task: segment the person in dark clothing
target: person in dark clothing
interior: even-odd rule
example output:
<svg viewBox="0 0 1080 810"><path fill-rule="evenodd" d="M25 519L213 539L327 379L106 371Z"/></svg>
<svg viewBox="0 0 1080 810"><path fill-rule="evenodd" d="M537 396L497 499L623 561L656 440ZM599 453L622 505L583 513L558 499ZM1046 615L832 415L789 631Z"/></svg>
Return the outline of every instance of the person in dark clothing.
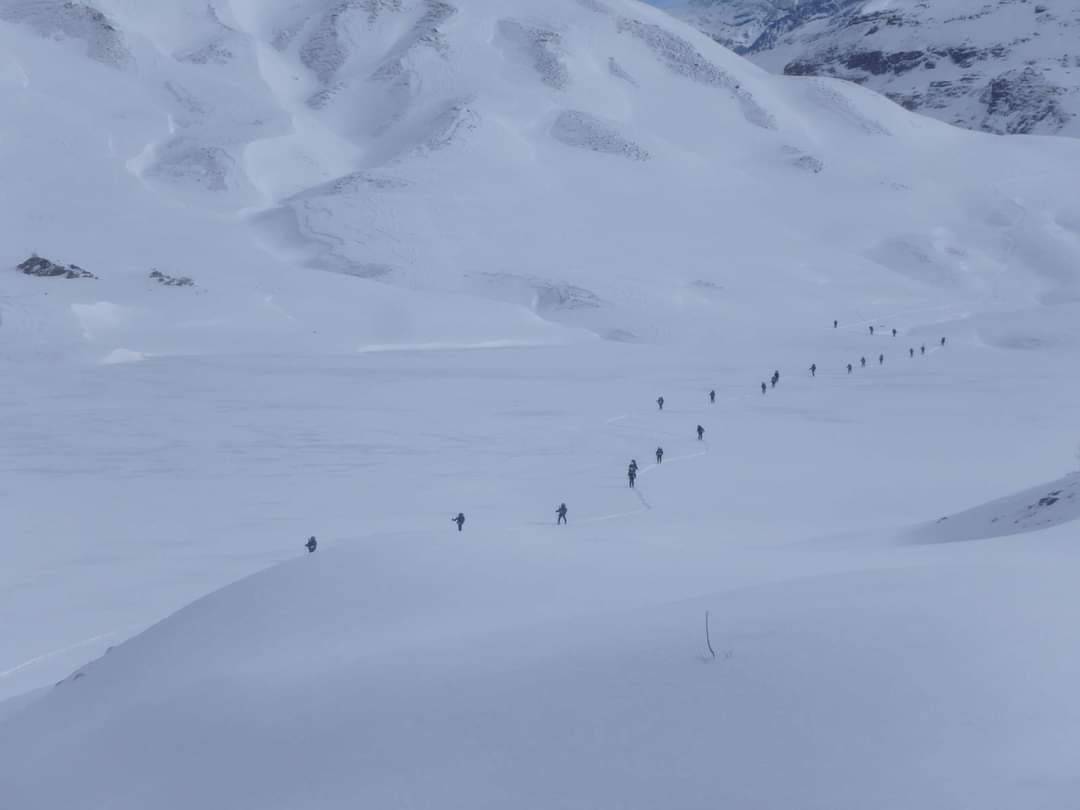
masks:
<svg viewBox="0 0 1080 810"><path fill-rule="evenodd" d="M892 336L895 337L897 336L897 329L893 328L892 331Z"/></svg>
<svg viewBox="0 0 1080 810"><path fill-rule="evenodd" d="M628 473L629 487L631 488L635 488L636 474L635 470L630 469Z"/></svg>
<svg viewBox="0 0 1080 810"><path fill-rule="evenodd" d="M861 367L865 367L866 365L866 358L861 356L860 361Z"/></svg>
<svg viewBox="0 0 1080 810"><path fill-rule="evenodd" d="M838 326L838 320L834 319L833 324L835 330Z"/></svg>
<svg viewBox="0 0 1080 810"><path fill-rule="evenodd" d="M702 425L697 425L697 431L698 439L699 441L703 440L704 432L705 434L705 430Z"/></svg>
<svg viewBox="0 0 1080 810"><path fill-rule="evenodd" d="M879 365L883 365L884 361L884 356L883 354L879 354Z"/></svg>
<svg viewBox="0 0 1080 810"><path fill-rule="evenodd" d="M925 345L920 346L920 353L921 355L925 355L926 349Z"/></svg>
<svg viewBox="0 0 1080 810"><path fill-rule="evenodd" d="M636 474L638 470L638 465L635 459L632 459L630 465L630 469Z"/></svg>
<svg viewBox="0 0 1080 810"><path fill-rule="evenodd" d="M765 382L762 382L760 388L761 386L761 391L764 396L767 392L767 386Z"/></svg>
<svg viewBox="0 0 1080 810"><path fill-rule="evenodd" d="M914 348L909 348L909 356L913 358L914 356L915 351Z"/></svg>
<svg viewBox="0 0 1080 810"><path fill-rule="evenodd" d="M774 371L774 373L770 379L771 385L774 389L778 383L780 376L778 371Z"/></svg>
<svg viewBox="0 0 1080 810"><path fill-rule="evenodd" d="M872 326L869 326L869 333L872 337L874 334L874 326L870 325Z"/></svg>
<svg viewBox="0 0 1080 810"><path fill-rule="evenodd" d="M565 503L561 503L556 511L557 517L557 525L563 524L567 523L567 507Z"/></svg>
<svg viewBox="0 0 1080 810"><path fill-rule="evenodd" d="M852 373L853 367L851 363L847 363L847 373L850 374Z"/></svg>
<svg viewBox="0 0 1080 810"><path fill-rule="evenodd" d="M944 337L942 337L940 341L940 344L943 348L946 344L946 338Z"/></svg>
<svg viewBox="0 0 1080 810"><path fill-rule="evenodd" d="M662 447L658 447L656 451L656 458L657 464L661 464L664 453Z"/></svg>
<svg viewBox="0 0 1080 810"><path fill-rule="evenodd" d="M311 536L307 541L305 545L309 553L315 553L317 546L317 542L315 537Z"/></svg>
<svg viewBox="0 0 1080 810"><path fill-rule="evenodd" d="M809 369L811 376L814 377L816 376L816 371L817 367L816 364L812 364Z"/></svg>
<svg viewBox="0 0 1080 810"><path fill-rule="evenodd" d="M459 512L456 516L452 518L452 522L456 522L459 532L462 531L465 521L465 517L463 513Z"/></svg>
<svg viewBox="0 0 1080 810"><path fill-rule="evenodd" d="M710 404L714 404L716 399L716 394L715 390L711 390L709 393Z"/></svg>
<svg viewBox="0 0 1080 810"><path fill-rule="evenodd" d="M658 407L660 411L662 411L664 406L664 397L660 396L657 400Z"/></svg>

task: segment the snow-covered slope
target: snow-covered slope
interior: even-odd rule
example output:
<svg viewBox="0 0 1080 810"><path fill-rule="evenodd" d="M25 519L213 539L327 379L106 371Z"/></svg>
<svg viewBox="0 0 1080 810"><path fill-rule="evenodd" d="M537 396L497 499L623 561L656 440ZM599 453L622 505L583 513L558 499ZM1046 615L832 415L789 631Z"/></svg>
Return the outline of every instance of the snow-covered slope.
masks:
<svg viewBox="0 0 1080 810"><path fill-rule="evenodd" d="M511 326L525 308L544 319L620 339L667 339L676 321L687 334L715 328L715 318L686 319L684 304L722 286L735 318L780 296L815 313L825 284L864 284L885 295L951 287L979 295L1013 284L1029 294L1033 275L1054 289L1075 286L1075 204L1039 176L1062 173L1079 159L1071 146L991 143L924 121L857 87L818 80L776 80L654 9L635 3L560 1L541 11L531 4L413 2L175 2L166 9L143 5L4 2L4 168L12 183L5 197L3 263L10 267L33 252L82 266L100 278L62 288L95 323L72 317L65 299L57 318L94 342L101 357L118 348L145 353L202 351L180 324L208 318L226 292L266 328L305 332L265 303L296 277L277 270L299 264L355 277L355 298L334 321L360 333L349 339L322 322L321 338L391 343L400 338L373 313L358 320L345 314L387 295L385 286L492 300L506 325L487 335L473 317L430 340L559 339L531 320ZM143 302L147 274L153 269L201 283L205 297L169 295ZM153 319L157 340L126 346L122 323ZM769 283L747 285L750 274Z"/></svg>
<svg viewBox="0 0 1080 810"><path fill-rule="evenodd" d="M864 84L909 108L960 126L997 133L1080 134L1080 8L1068 0L1029 3L1024 0L951 0L931 3L908 1L883 3L860 0L811 0L807 2L748 0L682 0L671 11L773 71L796 75L834 76Z"/></svg>
<svg viewBox="0 0 1080 810"><path fill-rule="evenodd" d="M0 684L0 805L3 809L591 807L1070 808L1078 793L1072 752L1080 748L1073 625L1078 559L1075 512L1063 503L1002 538L962 510L1015 491L1025 494L989 510L1005 515L1073 461L1080 343L1080 144L1065 138L990 138L916 116L863 88L822 78L771 76L658 10L627 0L241 0L0 2L0 265L0 504L7 542L1 582ZM26 275L12 269L34 252L56 263L58 275ZM634 491L624 475L630 457L643 468ZM570 526L552 526L558 502L570 506ZM956 533L925 526L955 514ZM460 509L469 517L460 535L448 519Z"/></svg>

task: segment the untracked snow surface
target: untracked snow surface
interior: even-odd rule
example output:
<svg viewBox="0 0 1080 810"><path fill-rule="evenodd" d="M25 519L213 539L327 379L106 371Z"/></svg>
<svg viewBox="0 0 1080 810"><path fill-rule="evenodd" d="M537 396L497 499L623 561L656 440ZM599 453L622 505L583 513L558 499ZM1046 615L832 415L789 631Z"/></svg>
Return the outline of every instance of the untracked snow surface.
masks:
<svg viewBox="0 0 1080 810"><path fill-rule="evenodd" d="M0 807L4 810L334 810L338 808L953 810L1073 809L1080 791L1079 513L1075 450L1080 437L1080 143L1069 139L982 136L919 117L862 88L825 79L772 77L659 11L628 0L260 0L0 3L0 505L5 537L0 582ZM625 473L632 457L641 469L632 491Z"/></svg>

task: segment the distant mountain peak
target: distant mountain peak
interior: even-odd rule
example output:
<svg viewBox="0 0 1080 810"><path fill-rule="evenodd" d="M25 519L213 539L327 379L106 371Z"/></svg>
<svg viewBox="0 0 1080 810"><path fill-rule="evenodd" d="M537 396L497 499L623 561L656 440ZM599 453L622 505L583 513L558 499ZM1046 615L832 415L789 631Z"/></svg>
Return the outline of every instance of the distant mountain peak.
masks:
<svg viewBox="0 0 1080 810"><path fill-rule="evenodd" d="M908 108L963 127L997 133L1080 135L1080 7L1069 0L1047 0L1034 4L1020 0L999 0L991 5L978 0L953 0L931 3L902 0L885 4L872 0L686 0L669 10L724 44L776 73L838 77L870 87Z"/></svg>

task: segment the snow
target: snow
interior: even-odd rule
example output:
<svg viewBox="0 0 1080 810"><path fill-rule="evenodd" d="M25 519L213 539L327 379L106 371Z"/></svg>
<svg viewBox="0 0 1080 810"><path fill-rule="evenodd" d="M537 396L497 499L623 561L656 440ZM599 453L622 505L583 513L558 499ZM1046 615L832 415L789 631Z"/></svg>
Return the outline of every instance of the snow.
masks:
<svg viewBox="0 0 1080 810"><path fill-rule="evenodd" d="M864 89L826 80L772 77L654 9L623 0L263 2L174 2L100 2L113 33L84 8L0 3L0 161L9 191L0 200L0 268L33 254L87 268L96 280L0 275L0 506L8 539L0 583L0 806L15 808L652 808L1072 808L1077 790L1076 530L1077 352L1080 347L1080 203L1073 192L1080 144L1063 138L992 138L917 117ZM642 466L636 490L624 477L631 457ZM763 397L758 386L777 368L782 380ZM556 528L554 508L566 501L570 525ZM161 285L153 271L195 284Z"/></svg>

